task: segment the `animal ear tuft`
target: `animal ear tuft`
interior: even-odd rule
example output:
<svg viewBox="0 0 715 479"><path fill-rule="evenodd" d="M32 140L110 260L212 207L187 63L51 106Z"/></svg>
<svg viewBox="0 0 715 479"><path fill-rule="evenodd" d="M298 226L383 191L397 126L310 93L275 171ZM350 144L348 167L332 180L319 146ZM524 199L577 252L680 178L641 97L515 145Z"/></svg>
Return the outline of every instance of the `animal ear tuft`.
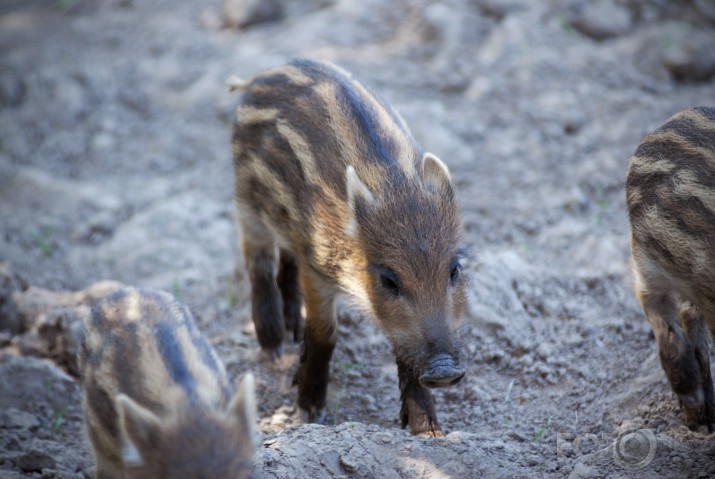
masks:
<svg viewBox="0 0 715 479"><path fill-rule="evenodd" d="M346 227L346 232L349 236L354 238L357 234L357 221L356 206L359 203L369 206L374 206L375 200L372 194L364 183L361 181L352 165L346 167L346 187L349 212L349 218Z"/></svg>
<svg viewBox="0 0 715 479"><path fill-rule="evenodd" d="M255 382L253 374L249 372L243 376L236 392L231 400L229 407L229 411L236 417L251 439L251 443L255 446L257 442L258 438L256 423L257 411L255 397Z"/></svg>
<svg viewBox="0 0 715 479"><path fill-rule="evenodd" d="M161 426L159 418L152 412L134 401L129 396L119 393L115 400L119 418L122 440L122 458L124 463L128 465L141 465L144 459L141 452L155 447L160 434Z"/></svg>
<svg viewBox="0 0 715 479"><path fill-rule="evenodd" d="M427 189L434 192L445 191L450 191L452 187L451 175L446 164L434 154L426 152L422 158L420 171L423 184Z"/></svg>

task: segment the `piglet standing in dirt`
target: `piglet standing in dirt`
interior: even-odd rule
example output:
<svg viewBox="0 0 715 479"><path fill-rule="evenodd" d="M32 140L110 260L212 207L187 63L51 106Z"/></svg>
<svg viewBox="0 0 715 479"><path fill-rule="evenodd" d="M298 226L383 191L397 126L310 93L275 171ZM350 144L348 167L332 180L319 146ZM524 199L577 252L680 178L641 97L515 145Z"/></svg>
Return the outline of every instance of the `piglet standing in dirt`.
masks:
<svg viewBox="0 0 715 479"><path fill-rule="evenodd" d="M705 429L709 432L715 432L715 397L710 367L709 338L715 331L715 108L695 108L675 114L667 123L645 138L631 159L626 182L627 201L631 226L631 250L636 293L655 335L661 363L672 388L681 401L687 424L691 429Z"/></svg>
<svg viewBox="0 0 715 479"><path fill-rule="evenodd" d="M397 363L401 395L401 422L415 434L440 434L430 388L454 385L466 374L460 366L455 330L466 306L460 243L461 222L450 172L445 164L432 154L421 151L400 115L343 70L329 63L300 60L260 75L247 83L234 82L234 87L245 92L237 110L232 142L236 181L236 194L243 253L252 287L252 317L262 349L280 356L285 327L298 339L304 336L300 362L295 378L298 388L298 408L307 421L321 421L324 411L330 359L336 342L336 296L342 293L357 306L374 317L393 345ZM307 307L304 332L301 315L302 297Z"/></svg>
<svg viewBox="0 0 715 479"><path fill-rule="evenodd" d="M198 330L188 309L175 301L169 294L145 290L125 289L111 295L97 305L86 324L80 354L85 422L96 466L97 478L110 479L172 478L214 478L233 479L250 477L256 429L253 377L248 373L242 380L235 395L231 396L224 367L214 350Z"/></svg>

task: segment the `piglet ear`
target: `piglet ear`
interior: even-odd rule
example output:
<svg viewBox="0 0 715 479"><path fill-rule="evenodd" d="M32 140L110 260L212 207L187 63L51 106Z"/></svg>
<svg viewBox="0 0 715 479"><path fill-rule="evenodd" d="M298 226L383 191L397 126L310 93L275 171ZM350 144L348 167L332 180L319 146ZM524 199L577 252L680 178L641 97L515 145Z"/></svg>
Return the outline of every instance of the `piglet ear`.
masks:
<svg viewBox="0 0 715 479"><path fill-rule="evenodd" d="M372 207L375 203L374 197L365 184L361 181L352 165L346 167L346 187L349 211L349 215L348 222L346 226L346 232L350 237L355 238L357 234L358 225L357 220L357 210L358 204Z"/></svg>
<svg viewBox="0 0 715 479"><path fill-rule="evenodd" d="M428 152L424 154L421 163L420 170L423 185L428 190L434 192L448 192L452 190L452 182L450 173L446 164L434 154Z"/></svg>
<svg viewBox="0 0 715 479"><path fill-rule="evenodd" d="M156 447L157 442L160 435L161 427L159 418L151 411L137 403L125 394L118 394L115 400L118 413L122 440L122 457L124 464L136 466L143 463L142 451L146 451Z"/></svg>
<svg viewBox="0 0 715 479"><path fill-rule="evenodd" d="M248 436L250 437L251 443L255 446L257 442L258 438L256 423L256 416L255 385L254 376L249 372L244 375L240 383L236 392L231 400L229 407L229 411L236 417Z"/></svg>

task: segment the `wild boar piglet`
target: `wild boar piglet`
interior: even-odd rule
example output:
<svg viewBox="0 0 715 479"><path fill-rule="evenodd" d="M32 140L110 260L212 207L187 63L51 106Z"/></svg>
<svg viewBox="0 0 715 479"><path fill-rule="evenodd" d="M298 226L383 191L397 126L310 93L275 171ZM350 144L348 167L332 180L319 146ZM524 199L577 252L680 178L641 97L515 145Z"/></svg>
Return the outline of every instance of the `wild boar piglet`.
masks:
<svg viewBox="0 0 715 479"><path fill-rule="evenodd" d="M298 60L233 86L245 92L236 113L232 142L237 205L243 255L252 287L252 316L261 348L279 357L286 328L295 340L303 339L300 363L295 379L298 389L297 403L306 421L319 421L323 417L330 360L337 338L335 303L339 293L374 318L392 344L396 358L401 394L401 422L416 434L438 435L439 429L430 389L458 384L466 372L460 365L456 330L466 305L462 267L461 224L453 179L445 162L420 148L403 120L388 104L339 67L325 62ZM304 300L306 313L305 326L300 312Z"/></svg>
<svg viewBox="0 0 715 479"><path fill-rule="evenodd" d="M80 355L85 423L95 462L97 477L103 479L197 479L202 478L237 479L250 477L256 434L255 417L254 380L250 373L244 376L235 394L231 393L223 364L211 346L199 331L188 309L167 293L127 288L114 293L97 304L85 326Z"/></svg>
<svg viewBox="0 0 715 479"><path fill-rule="evenodd" d="M684 410L686 423L692 429L715 431L715 397L710 368L710 341L715 330L715 108L698 107L678 113L644 139L631 159L626 182L628 212L631 226L631 246L635 291L655 335L661 363L672 388L679 398Z"/></svg>

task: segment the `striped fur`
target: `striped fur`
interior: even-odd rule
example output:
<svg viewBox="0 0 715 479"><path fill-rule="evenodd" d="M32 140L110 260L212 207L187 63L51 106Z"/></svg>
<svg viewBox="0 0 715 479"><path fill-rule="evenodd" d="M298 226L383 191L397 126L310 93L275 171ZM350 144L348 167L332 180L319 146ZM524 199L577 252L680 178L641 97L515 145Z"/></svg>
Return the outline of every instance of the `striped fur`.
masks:
<svg viewBox="0 0 715 479"><path fill-rule="evenodd" d="M190 478L211 477L232 479L250 476L255 424L252 375L245 377L238 391L232 398L224 367L214 350L198 330L188 309L175 301L169 294L146 290L124 289L107 297L96 306L90 319L86 322L80 354L85 422L95 460L98 478Z"/></svg>
<svg viewBox="0 0 715 479"><path fill-rule="evenodd" d="M667 123L645 138L631 159L626 182L627 201L631 228L631 250L636 293L655 334L663 367L673 389L678 395L683 405L688 426L694 429L702 427L715 432L715 400L709 362L709 337L715 332L715 108L695 108L675 114Z"/></svg>
<svg viewBox="0 0 715 479"><path fill-rule="evenodd" d="M459 264L461 223L449 170L440 159L421 150L401 117L386 103L336 65L300 59L287 66L271 70L242 85L244 93L237 110L232 142L236 180L236 196L244 257L252 284L253 319L262 348L274 355L280 355L285 323L297 341L303 333L300 305L304 298L307 312L301 365L297 374L298 404L310 420L319 419L324 406L328 364L336 339L335 296L342 293L365 312L374 316L393 344L397 356L403 399L403 421L413 432L438 431L429 392L416 385L420 406L408 415L407 404L413 404L410 384L417 382L434 357L443 353L451 356L457 369L458 353L453 334L466 305ZM284 275L284 264L294 273Z"/></svg>

